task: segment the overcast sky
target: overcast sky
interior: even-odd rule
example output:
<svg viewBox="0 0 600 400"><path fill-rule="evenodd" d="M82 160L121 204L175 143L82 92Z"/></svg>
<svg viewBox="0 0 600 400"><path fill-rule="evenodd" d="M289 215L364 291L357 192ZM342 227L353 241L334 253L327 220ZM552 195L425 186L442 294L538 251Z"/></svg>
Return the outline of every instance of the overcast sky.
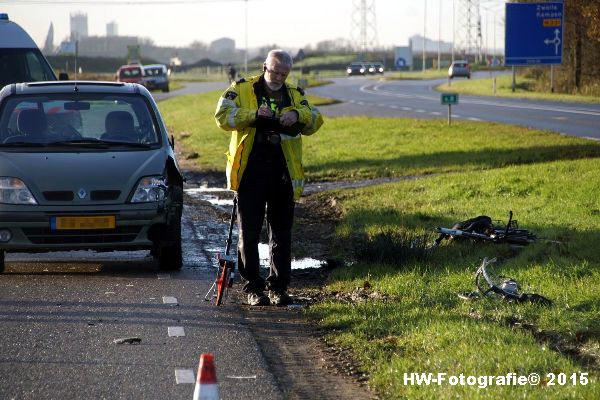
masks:
<svg viewBox="0 0 600 400"><path fill-rule="evenodd" d="M361 0L238 0L9 0L0 2L0 12L8 13L10 19L20 24L42 48L51 22L54 26L54 45L58 44L69 35L69 17L71 13L87 13L89 35L106 36L106 23L113 21L117 22L119 35L148 37L161 46L186 46L195 40L207 43L222 37L234 38L237 48L244 48L246 40L246 6L248 20L247 39L249 48L273 44L286 48L299 48L325 40L340 38L351 39L352 31L353 11ZM452 42L452 26L453 4L463 0L366 0L366 4L374 4L378 43L384 46L406 46L411 35L423 34L425 14L427 18L426 33L428 38L437 40L441 28L441 36L443 41ZM481 0L481 4L491 11L481 10L484 47L486 40L492 48L494 19L492 11L496 11L496 47L502 47L503 33L501 18L504 14L503 0Z"/></svg>

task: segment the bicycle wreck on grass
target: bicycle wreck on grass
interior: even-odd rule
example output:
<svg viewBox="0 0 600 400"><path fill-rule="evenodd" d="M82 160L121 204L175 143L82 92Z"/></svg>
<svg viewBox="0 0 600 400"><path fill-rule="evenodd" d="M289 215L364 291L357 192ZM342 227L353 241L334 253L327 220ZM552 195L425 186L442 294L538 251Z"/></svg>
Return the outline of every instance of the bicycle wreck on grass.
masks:
<svg viewBox="0 0 600 400"><path fill-rule="evenodd" d="M217 306L221 305L228 289L232 287L235 274L236 266L235 257L229 255L230 248L232 243L232 236L234 224L237 216L237 195L233 200L233 206L230 219L229 231L224 256L218 253L216 258L218 266L216 278L212 285L209 289L204 298L205 301L210 301L213 297Z"/></svg>
<svg viewBox="0 0 600 400"><path fill-rule="evenodd" d="M434 241L434 247L439 246L443 239L447 239L466 238L497 243L506 243L516 245L527 245L534 242L538 239L536 235L528 230L518 228L518 220L513 220L513 212L509 210L509 220L503 227L501 223L493 224L492 219L488 216L479 216L456 224L451 228L436 227L434 230L441 235Z"/></svg>
<svg viewBox="0 0 600 400"><path fill-rule="evenodd" d="M480 216L457 223L451 228L436 227L435 231L441 234L435 241L433 247L437 247L445 239L454 239L463 238L496 243L506 243L511 245L524 246L539 240L538 236L526 229L520 229L517 220L513 220L513 212L509 210L509 220L504 226L501 222L494 225L490 216ZM505 277L497 273L497 268L491 266L496 262L496 258L488 259L486 256L475 274L475 285L478 291L472 292L459 293L459 297L466 300L477 299L495 294L508 301L517 302L532 302L543 305L552 305L552 301L540 295L532 293L523 293L519 285L515 279Z"/></svg>

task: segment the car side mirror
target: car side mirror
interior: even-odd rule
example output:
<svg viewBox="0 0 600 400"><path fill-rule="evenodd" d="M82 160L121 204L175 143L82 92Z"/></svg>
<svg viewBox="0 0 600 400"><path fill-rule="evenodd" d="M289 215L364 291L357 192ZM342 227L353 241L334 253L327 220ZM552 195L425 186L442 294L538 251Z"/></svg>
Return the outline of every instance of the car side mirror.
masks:
<svg viewBox="0 0 600 400"><path fill-rule="evenodd" d="M68 73L64 72L60 72L59 75L59 80L64 81L69 80L69 76Z"/></svg>

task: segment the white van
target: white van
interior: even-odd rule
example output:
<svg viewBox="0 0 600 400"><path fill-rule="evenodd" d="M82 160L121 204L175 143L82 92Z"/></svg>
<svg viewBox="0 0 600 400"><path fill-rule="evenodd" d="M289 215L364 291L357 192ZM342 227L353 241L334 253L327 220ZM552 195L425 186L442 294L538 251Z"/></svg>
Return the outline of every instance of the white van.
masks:
<svg viewBox="0 0 600 400"><path fill-rule="evenodd" d="M30 36L16 23L9 20L8 14L4 13L0 13L0 88L8 84L20 82L45 81L51 81L56 80L56 76L50 65Z"/></svg>

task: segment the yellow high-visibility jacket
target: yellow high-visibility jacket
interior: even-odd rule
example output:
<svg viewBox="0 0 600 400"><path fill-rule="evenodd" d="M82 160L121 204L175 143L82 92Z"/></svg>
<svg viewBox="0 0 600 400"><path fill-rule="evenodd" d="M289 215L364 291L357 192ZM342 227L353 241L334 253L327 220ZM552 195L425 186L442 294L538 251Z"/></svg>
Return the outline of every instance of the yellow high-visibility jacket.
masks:
<svg viewBox="0 0 600 400"><path fill-rule="evenodd" d="M215 114L215 119L218 126L227 131L231 131L231 139L227 153L227 169L228 189L237 191L247 164L254 141L256 129L250 126L257 118L258 101L254 89L254 84L262 84L258 81L262 75L235 82L220 97ZM294 109L299 115L298 121L304 125L302 132L296 136L281 134L281 145L291 180L294 193L294 200L298 200L304 188L304 171L302 161L302 135L311 135L319 129L323 122L322 116L316 107L310 106L301 88L289 85L285 84L291 102L291 106L284 108L281 114Z"/></svg>

